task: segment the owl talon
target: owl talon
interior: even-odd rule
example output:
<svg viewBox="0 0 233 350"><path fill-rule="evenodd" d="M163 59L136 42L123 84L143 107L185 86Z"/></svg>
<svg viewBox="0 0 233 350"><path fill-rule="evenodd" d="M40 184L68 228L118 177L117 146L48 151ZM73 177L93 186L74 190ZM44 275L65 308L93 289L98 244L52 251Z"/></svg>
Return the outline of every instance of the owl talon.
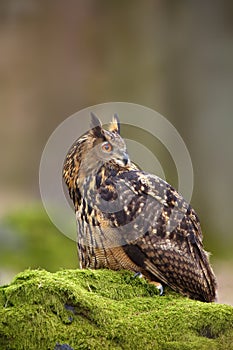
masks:
<svg viewBox="0 0 233 350"><path fill-rule="evenodd" d="M159 291L159 295L162 296L164 292L164 289L161 283L153 281L150 281L152 282L148 282L150 283L156 286L156 287ZM140 272L136 272L133 277L134 278L143 278L143 274Z"/></svg>
<svg viewBox="0 0 233 350"><path fill-rule="evenodd" d="M155 287L159 290L159 295L162 296L164 291L164 289L162 285L163 284L159 284L159 285Z"/></svg>
<svg viewBox="0 0 233 350"><path fill-rule="evenodd" d="M143 277L143 276L141 272L138 272L134 274L133 278L138 278L136 277L141 278Z"/></svg>
<svg viewBox="0 0 233 350"><path fill-rule="evenodd" d="M154 281L150 281L149 283L154 285L159 291L159 295L162 296L164 291L164 289L161 283Z"/></svg>

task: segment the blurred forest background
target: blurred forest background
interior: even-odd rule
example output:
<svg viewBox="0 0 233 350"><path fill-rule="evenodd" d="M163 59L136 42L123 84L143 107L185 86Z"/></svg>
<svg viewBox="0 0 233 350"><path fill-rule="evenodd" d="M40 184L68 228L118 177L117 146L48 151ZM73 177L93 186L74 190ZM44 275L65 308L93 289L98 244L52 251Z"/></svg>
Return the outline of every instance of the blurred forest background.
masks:
<svg viewBox="0 0 233 350"><path fill-rule="evenodd" d="M96 0L0 0L0 109L1 113L0 148L0 283L7 283L19 271L28 267L42 267L52 271L62 268L77 268L76 244L58 232L49 220L41 204L39 191L38 172L41 155L46 142L53 130L67 117L88 106L104 102L115 101L132 102L150 107L165 116L177 129L188 147L194 167L194 189L192 203L200 218L205 238L204 242L206 249L212 251L212 260L218 279L220 301L233 304L233 269L232 201L233 195L232 177L233 169L233 1L137 0L118 1Z"/></svg>

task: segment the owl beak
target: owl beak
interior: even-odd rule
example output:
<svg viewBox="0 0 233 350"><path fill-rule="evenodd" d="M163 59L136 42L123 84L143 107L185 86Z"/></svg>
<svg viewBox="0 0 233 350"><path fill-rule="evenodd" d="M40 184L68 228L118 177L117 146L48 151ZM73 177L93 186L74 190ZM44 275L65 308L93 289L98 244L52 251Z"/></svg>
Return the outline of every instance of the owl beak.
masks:
<svg viewBox="0 0 233 350"><path fill-rule="evenodd" d="M120 154L118 158L115 158L116 162L121 166L125 166L130 164L130 160L128 154L125 152L124 152Z"/></svg>

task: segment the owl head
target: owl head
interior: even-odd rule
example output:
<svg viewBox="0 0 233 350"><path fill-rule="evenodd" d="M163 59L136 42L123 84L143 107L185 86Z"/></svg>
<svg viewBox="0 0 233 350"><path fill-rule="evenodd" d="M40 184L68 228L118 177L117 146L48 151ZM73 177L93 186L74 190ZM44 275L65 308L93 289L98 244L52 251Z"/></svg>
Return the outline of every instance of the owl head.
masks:
<svg viewBox="0 0 233 350"><path fill-rule="evenodd" d="M91 121L90 130L82 136L73 144L68 153L65 160L63 170L63 176L68 187L75 186L75 179L77 176L85 177L94 171L98 171L99 168L107 163L111 166L117 167L121 169L130 165L130 162L125 143L120 134L120 122L118 116L115 114L112 119L107 130L103 128L102 124L98 117L93 113L91 113Z"/></svg>
<svg viewBox="0 0 233 350"><path fill-rule="evenodd" d="M120 122L116 113L114 115L110 124L107 130L103 129L101 121L98 118L94 113L91 113L91 128L88 139L91 140L94 155L96 159L104 162L111 161L123 167L128 165L130 161L129 162L129 157L127 152L126 145L124 141L120 135Z"/></svg>

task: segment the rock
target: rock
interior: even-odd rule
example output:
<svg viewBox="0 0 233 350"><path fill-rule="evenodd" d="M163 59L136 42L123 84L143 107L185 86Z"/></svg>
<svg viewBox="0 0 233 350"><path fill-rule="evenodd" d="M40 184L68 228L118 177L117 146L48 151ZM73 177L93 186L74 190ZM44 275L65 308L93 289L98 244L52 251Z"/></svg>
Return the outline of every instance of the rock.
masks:
<svg viewBox="0 0 233 350"><path fill-rule="evenodd" d="M233 307L214 303L209 304L191 300L181 296L166 288L164 296L159 296L157 288L143 279L133 278L133 274L127 271L114 272L107 270L62 270L55 273L51 273L44 270L27 270L16 276L10 285L0 287L0 349L8 350L33 349L133 349L175 350L216 349L233 349Z"/></svg>
<svg viewBox="0 0 233 350"><path fill-rule="evenodd" d="M56 350L73 350L73 348L72 348L67 344L56 344L55 348L53 349Z"/></svg>

